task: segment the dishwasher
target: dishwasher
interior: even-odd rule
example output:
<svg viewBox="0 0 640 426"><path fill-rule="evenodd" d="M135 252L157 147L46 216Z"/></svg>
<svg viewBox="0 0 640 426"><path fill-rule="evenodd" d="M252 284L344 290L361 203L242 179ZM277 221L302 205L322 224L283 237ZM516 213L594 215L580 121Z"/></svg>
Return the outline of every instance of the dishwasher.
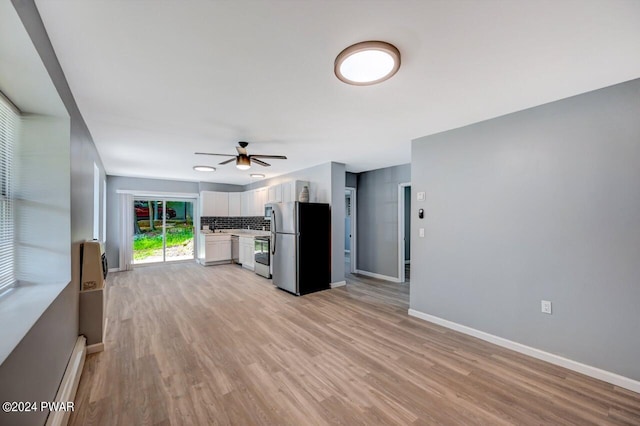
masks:
<svg viewBox="0 0 640 426"><path fill-rule="evenodd" d="M231 254L232 262L238 264L239 264L239 236L235 235L231 235Z"/></svg>

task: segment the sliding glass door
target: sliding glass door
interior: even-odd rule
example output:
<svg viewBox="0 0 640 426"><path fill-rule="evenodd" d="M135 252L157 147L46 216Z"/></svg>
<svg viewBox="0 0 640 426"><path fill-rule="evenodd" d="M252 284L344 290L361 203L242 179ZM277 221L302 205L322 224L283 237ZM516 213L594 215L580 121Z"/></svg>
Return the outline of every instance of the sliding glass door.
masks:
<svg viewBox="0 0 640 426"><path fill-rule="evenodd" d="M149 199L135 198L133 205L134 213L133 264L141 264L194 259L194 230L193 217L194 203L190 201L162 199Z"/></svg>
<svg viewBox="0 0 640 426"><path fill-rule="evenodd" d="M166 201L165 240L165 261L188 260L194 259L194 247L195 243L194 236L194 224L193 217L194 203L190 201Z"/></svg>

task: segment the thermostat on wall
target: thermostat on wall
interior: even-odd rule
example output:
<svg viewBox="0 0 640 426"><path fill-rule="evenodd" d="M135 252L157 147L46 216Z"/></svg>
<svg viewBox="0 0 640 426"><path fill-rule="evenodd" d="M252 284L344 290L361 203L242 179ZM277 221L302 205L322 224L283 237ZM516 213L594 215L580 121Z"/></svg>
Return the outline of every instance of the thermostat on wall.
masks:
<svg viewBox="0 0 640 426"><path fill-rule="evenodd" d="M417 192L417 201L424 201L425 199L425 192Z"/></svg>

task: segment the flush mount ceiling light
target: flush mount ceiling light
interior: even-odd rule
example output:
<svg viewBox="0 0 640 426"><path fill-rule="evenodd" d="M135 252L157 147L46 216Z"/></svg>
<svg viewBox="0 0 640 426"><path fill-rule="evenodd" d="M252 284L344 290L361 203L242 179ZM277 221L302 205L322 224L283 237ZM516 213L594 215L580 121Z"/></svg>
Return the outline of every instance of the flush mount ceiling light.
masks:
<svg viewBox="0 0 640 426"><path fill-rule="evenodd" d="M193 170L203 172L212 172L217 170L213 167L209 166L198 165L193 167Z"/></svg>
<svg viewBox="0 0 640 426"><path fill-rule="evenodd" d="M398 70L400 66L400 53L396 47L388 43L380 41L365 41L350 46L343 50L337 57L334 64L334 72L338 79L348 84L362 86L377 84L391 78Z"/></svg>
<svg viewBox="0 0 640 426"><path fill-rule="evenodd" d="M241 154L236 157L236 167L241 170L247 170L251 167L251 163L249 157L246 155Z"/></svg>
<svg viewBox="0 0 640 426"><path fill-rule="evenodd" d="M260 174L254 173L249 175L251 176L249 177L256 178L265 178L265 175L264 174Z"/></svg>

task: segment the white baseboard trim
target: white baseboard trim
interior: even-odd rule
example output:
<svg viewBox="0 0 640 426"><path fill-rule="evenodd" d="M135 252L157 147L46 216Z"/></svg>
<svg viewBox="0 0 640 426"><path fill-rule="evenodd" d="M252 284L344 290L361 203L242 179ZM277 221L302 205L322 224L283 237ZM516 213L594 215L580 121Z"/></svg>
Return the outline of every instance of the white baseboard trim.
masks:
<svg viewBox="0 0 640 426"><path fill-rule="evenodd" d="M119 268L109 268L108 271L108 273L119 272L122 270Z"/></svg>
<svg viewBox="0 0 640 426"><path fill-rule="evenodd" d="M105 348L104 342L100 342L100 343L93 344L86 347L86 351L87 355L95 353L104 351L104 346Z"/></svg>
<svg viewBox="0 0 640 426"><path fill-rule="evenodd" d="M344 286L346 285L346 281L345 280L336 282L330 284L331 288L335 288Z"/></svg>
<svg viewBox="0 0 640 426"><path fill-rule="evenodd" d="M355 273L363 275L370 277L384 280L399 283L401 282L399 278L395 277L388 276L371 272L362 270L356 270Z"/></svg>
<svg viewBox="0 0 640 426"><path fill-rule="evenodd" d="M425 313L413 309L409 309L408 314L417 318L440 325L447 328L481 339L494 344L550 363L603 381L635 392L640 393L640 382L627 377L623 376L566 358L500 337L466 326Z"/></svg>
<svg viewBox="0 0 640 426"><path fill-rule="evenodd" d="M61 383L55 398L54 402L65 406L69 402L73 402L75 397L82 372L86 356L86 338L80 335L77 340L68 363ZM71 411L51 411L46 422L46 426L63 426L67 425Z"/></svg>

